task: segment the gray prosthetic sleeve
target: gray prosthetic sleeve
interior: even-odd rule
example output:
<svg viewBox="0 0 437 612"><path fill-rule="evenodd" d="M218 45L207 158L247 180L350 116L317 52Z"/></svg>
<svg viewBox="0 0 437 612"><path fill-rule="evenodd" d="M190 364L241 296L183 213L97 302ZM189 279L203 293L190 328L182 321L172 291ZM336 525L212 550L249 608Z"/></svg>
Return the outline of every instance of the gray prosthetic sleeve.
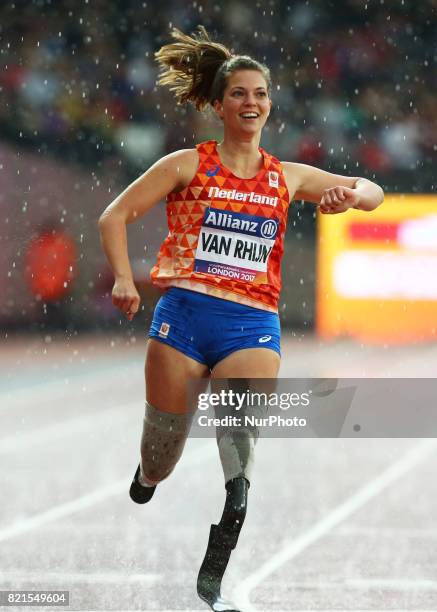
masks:
<svg viewBox="0 0 437 612"><path fill-rule="evenodd" d="M233 478L243 477L250 482L254 463L254 450L259 437L259 428L255 421L265 416L267 409L263 406L245 406L237 412L233 411L232 415L238 418L238 424L233 424L229 426L218 426L216 429L216 436L219 453L226 485ZM222 418L225 413L222 409L220 412L216 411L216 416Z"/></svg>
<svg viewBox="0 0 437 612"><path fill-rule="evenodd" d="M146 402L146 409L143 424L143 429L141 441L141 476L145 476L147 481L156 483L161 481L170 475L181 456L190 430L193 413L177 414L161 411Z"/></svg>

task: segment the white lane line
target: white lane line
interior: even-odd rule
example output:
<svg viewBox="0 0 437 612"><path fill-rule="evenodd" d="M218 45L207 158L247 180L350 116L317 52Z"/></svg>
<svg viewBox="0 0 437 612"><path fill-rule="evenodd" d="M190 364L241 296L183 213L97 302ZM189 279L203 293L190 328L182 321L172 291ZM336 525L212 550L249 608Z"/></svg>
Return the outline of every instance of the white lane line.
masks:
<svg viewBox="0 0 437 612"><path fill-rule="evenodd" d="M121 364L118 366L112 366L105 369L88 369L87 371L76 373L69 372L68 369L59 374L59 379L42 380L39 384L27 386L25 380L23 380L23 388L3 391L0 392L0 413L9 410L14 407L24 404L35 406L36 402L40 399L50 403L64 399L66 394L72 395L87 392L95 392L108 385L108 380L114 380L115 375L122 385L123 377L127 370L136 370L135 366L124 366ZM143 375L140 371L138 380L143 380Z"/></svg>
<svg viewBox="0 0 437 612"><path fill-rule="evenodd" d="M282 549L271 557L254 572L247 577L234 591L232 599L237 603L247 612L256 612L256 608L250 603L250 594L261 582L285 563L294 558L311 545L324 536L332 529L346 519L390 485L422 462L437 449L437 439L427 440L422 441L400 459L394 463L378 476L372 480L309 529L295 539L289 540Z"/></svg>
<svg viewBox="0 0 437 612"><path fill-rule="evenodd" d="M56 582L60 582L65 585L73 583L104 583L113 585L123 583L140 583L146 585L156 584L162 577L160 574L122 574L118 572L83 573L77 572L36 572L10 571L2 572L1 576L3 581L9 581L15 584L22 583L35 582L46 584Z"/></svg>
<svg viewBox="0 0 437 612"><path fill-rule="evenodd" d="M124 478L119 480L111 485L101 488L92 493L80 497L72 501L56 506L45 512L22 519L0 530L0 542L6 541L50 523L87 509L112 497L121 494L127 494L130 481ZM212 444L204 444L190 453L186 458L183 465L188 466L201 460L205 460L215 456L217 452L216 445Z"/></svg>
<svg viewBox="0 0 437 612"><path fill-rule="evenodd" d="M0 439L0 454L16 452L20 452L29 448L35 445L56 441L60 438L81 433L88 433L97 426L106 425L108 430L119 426L124 422L128 420L132 420L132 415L130 411L141 407L140 402L133 402L130 404L126 404L110 410L102 410L97 413L89 413L85 415L59 423L52 424L25 432L17 432L16 434ZM140 418L140 411L137 416Z"/></svg>
<svg viewBox="0 0 437 612"><path fill-rule="evenodd" d="M7 540L38 528L44 525L89 508L113 496L117 495L126 490L126 478L116 482L109 486L103 487L93 493L82 496L70 502L58 505L47 511L39 514L22 519L5 528L0 531L0 542Z"/></svg>

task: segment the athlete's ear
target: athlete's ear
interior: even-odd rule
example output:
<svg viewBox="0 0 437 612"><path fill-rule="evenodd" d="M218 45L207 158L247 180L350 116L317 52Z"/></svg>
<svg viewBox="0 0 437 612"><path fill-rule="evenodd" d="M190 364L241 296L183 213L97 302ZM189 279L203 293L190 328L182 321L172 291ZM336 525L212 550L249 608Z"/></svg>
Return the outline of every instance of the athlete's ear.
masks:
<svg viewBox="0 0 437 612"><path fill-rule="evenodd" d="M223 120L223 104L219 100L215 100L213 104L213 107L216 113L221 120Z"/></svg>

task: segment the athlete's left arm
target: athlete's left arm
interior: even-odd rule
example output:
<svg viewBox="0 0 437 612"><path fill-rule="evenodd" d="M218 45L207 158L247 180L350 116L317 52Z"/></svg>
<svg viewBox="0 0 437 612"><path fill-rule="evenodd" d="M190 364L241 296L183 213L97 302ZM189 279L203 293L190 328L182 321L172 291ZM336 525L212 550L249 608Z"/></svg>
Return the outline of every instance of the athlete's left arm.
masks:
<svg viewBox="0 0 437 612"><path fill-rule="evenodd" d="M380 186L367 179L358 177L349 177L330 173L308 165L290 162L281 162L292 199L308 201L318 205L322 213L329 214L336 214L344 212L351 208L367 211L371 211L377 208L384 200L384 192Z"/></svg>

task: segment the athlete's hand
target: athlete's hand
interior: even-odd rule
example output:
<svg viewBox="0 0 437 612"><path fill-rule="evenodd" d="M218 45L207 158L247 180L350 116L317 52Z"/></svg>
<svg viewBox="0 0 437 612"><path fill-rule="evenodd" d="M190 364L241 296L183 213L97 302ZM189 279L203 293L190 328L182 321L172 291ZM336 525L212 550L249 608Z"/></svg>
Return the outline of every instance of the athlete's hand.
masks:
<svg viewBox="0 0 437 612"><path fill-rule="evenodd" d="M140 297L132 280L125 278L120 278L115 280L112 292L112 301L113 305L120 309L127 317L130 322L139 309L140 301Z"/></svg>
<svg viewBox="0 0 437 612"><path fill-rule="evenodd" d="M345 212L349 209L357 206L360 200L360 196L356 189L341 186L330 188L325 190L320 202L319 207L320 212L324 214L336 214Z"/></svg>

